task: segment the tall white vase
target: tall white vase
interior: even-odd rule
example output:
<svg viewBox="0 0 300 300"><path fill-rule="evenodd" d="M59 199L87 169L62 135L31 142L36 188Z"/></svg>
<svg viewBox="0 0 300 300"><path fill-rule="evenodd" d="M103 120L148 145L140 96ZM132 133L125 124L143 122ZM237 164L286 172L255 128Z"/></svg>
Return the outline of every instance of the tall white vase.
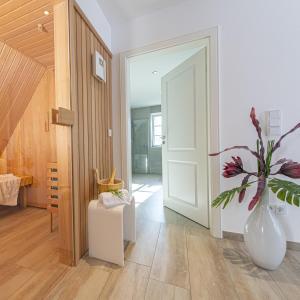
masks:
<svg viewBox="0 0 300 300"><path fill-rule="evenodd" d="M247 220L244 230L244 240L249 253L254 263L260 267L270 270L274 270L278 268L282 262L286 252L286 237L282 226L275 215L269 207L269 189L266 188L261 200L257 205Z"/></svg>

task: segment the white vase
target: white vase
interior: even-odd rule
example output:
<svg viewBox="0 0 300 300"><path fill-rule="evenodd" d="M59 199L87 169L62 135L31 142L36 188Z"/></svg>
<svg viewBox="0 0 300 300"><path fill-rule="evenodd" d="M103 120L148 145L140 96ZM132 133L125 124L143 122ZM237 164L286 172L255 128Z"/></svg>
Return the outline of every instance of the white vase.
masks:
<svg viewBox="0 0 300 300"><path fill-rule="evenodd" d="M244 228L244 240L249 253L254 263L260 267L270 270L274 270L278 268L283 261L286 251L286 237L282 226L269 206L269 189L266 188L260 202L256 206L254 210L249 217Z"/></svg>

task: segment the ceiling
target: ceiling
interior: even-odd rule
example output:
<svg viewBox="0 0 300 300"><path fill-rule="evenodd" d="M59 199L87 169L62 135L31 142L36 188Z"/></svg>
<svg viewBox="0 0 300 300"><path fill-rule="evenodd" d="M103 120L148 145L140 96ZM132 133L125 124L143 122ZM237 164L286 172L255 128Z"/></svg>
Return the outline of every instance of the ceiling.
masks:
<svg viewBox="0 0 300 300"><path fill-rule="evenodd" d="M130 104L131 108L136 108L141 107L152 106L161 104L161 78L201 49L203 42L194 42L162 50L149 53L131 58L129 63L130 81ZM157 74L153 74L154 70L158 72Z"/></svg>
<svg viewBox="0 0 300 300"><path fill-rule="evenodd" d="M108 20L111 24L119 23L123 21L127 21L131 19L155 12L155 11L169 7L186 1L188 0L97 0L104 12Z"/></svg>
<svg viewBox="0 0 300 300"><path fill-rule="evenodd" d="M54 29L53 22L53 4L54 0L0 0L0 40L13 48L34 59L45 66L54 66L54 44L53 33ZM37 30L40 23L43 27L42 31ZM43 14L45 11L49 11L48 15Z"/></svg>

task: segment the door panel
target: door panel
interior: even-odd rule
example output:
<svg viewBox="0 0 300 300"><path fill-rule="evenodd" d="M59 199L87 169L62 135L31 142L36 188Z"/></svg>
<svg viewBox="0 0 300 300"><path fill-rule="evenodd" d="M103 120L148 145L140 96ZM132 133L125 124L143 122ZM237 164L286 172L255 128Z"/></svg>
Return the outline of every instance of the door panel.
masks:
<svg viewBox="0 0 300 300"><path fill-rule="evenodd" d="M168 116L167 115L168 122L168 146L169 150L176 150L193 149L196 147L195 134L195 119L196 97L194 79L194 67L190 66L178 74L174 74L174 77L171 76L166 85L167 101L167 107L172 106L172 109L167 110ZM185 121L184 123L178 122L179 114ZM182 99L184 99L184 110L183 107Z"/></svg>
<svg viewBox="0 0 300 300"><path fill-rule="evenodd" d="M192 163L187 162L175 161L168 161L168 174L176 174L176 176L169 176L169 186L168 197L192 206L196 207L197 205L196 200L197 202L197 165Z"/></svg>
<svg viewBox="0 0 300 300"><path fill-rule="evenodd" d="M164 205L189 218L207 227L209 226L208 213L208 205L209 201L208 196L208 162L207 103L207 50L205 46L200 51L170 72L162 78L162 105L163 127L163 135L165 139L163 146L163 173Z"/></svg>

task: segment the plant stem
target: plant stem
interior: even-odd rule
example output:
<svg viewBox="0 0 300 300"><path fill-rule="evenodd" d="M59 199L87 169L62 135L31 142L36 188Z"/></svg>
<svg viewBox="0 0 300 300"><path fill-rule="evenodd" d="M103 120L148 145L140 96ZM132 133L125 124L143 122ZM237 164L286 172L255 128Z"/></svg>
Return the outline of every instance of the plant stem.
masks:
<svg viewBox="0 0 300 300"><path fill-rule="evenodd" d="M259 160L257 160L258 168L258 178L260 176L261 172L261 164ZM260 153L260 142L257 138L257 153Z"/></svg>
<svg viewBox="0 0 300 300"><path fill-rule="evenodd" d="M266 166L265 175L267 179L270 174L271 170L271 164L273 152L273 149L275 141L273 140L269 141L268 140L267 153L266 162Z"/></svg>

